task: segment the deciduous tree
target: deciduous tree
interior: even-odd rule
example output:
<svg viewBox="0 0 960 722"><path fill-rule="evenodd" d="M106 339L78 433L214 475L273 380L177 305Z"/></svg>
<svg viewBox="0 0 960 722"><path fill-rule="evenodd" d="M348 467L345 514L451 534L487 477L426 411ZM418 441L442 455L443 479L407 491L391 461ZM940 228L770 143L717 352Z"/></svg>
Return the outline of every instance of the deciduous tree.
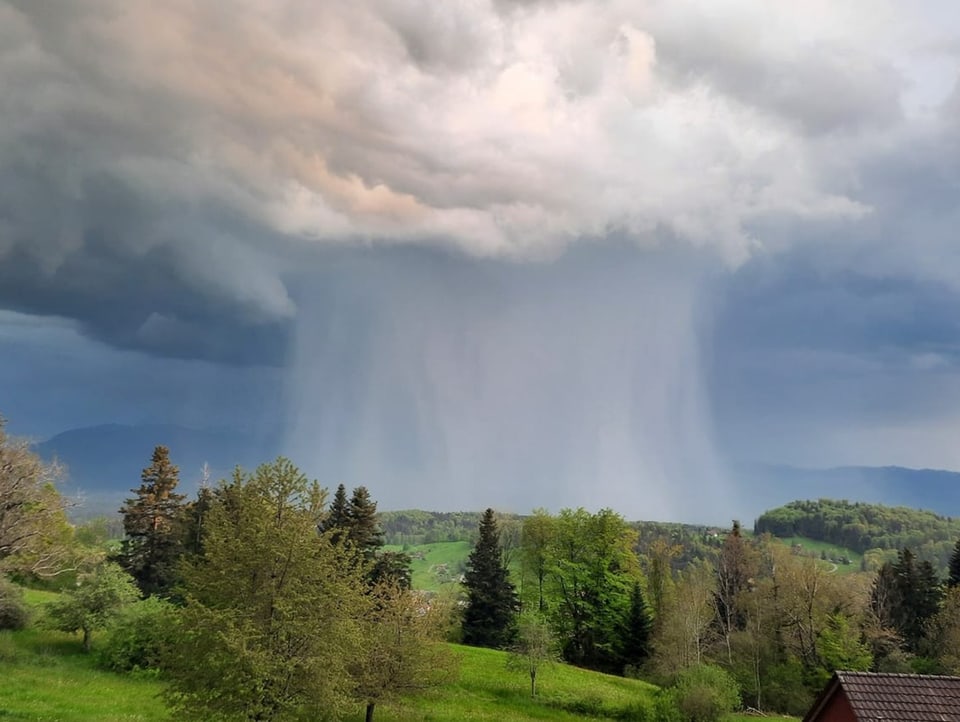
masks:
<svg viewBox="0 0 960 722"><path fill-rule="evenodd" d="M401 697L434 688L455 678L458 670L457 661L448 646L442 642L446 612L433 604L424 596L389 580L374 586L368 598L369 606L363 618L363 638L350 670L354 685L353 695L365 706L365 722L373 722L376 706L398 701Z"/></svg>
<svg viewBox="0 0 960 722"><path fill-rule="evenodd" d="M80 630L83 635L83 648L86 653L90 651L92 632L105 626L112 616L125 606L135 602L139 597L138 589L130 575L114 562L105 562L91 573L80 575L76 587L65 591L60 599L48 605L48 614L55 628L69 632Z"/></svg>
<svg viewBox="0 0 960 722"><path fill-rule="evenodd" d="M335 714L354 699L353 683L348 668L363 641L361 618L369 598L362 568L317 530L324 513L324 493L288 460L280 459L249 474L238 469L231 480L221 484L207 518L203 556L187 562L184 578L186 605L181 614L182 639L166 662L178 718L203 720L225 718L254 720L315 719Z"/></svg>
<svg viewBox="0 0 960 722"><path fill-rule="evenodd" d="M56 488L61 476L61 469L58 465L45 463L32 451L28 442L7 437L4 418L0 417L0 573L16 572L41 576L52 576L75 567L71 528L67 522L64 500Z"/></svg>

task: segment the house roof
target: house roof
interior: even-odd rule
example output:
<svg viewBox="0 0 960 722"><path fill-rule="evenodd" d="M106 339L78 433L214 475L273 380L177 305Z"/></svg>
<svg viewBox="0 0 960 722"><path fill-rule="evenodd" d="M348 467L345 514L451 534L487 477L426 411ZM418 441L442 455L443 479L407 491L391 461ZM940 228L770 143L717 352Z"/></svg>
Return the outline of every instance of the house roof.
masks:
<svg viewBox="0 0 960 722"><path fill-rule="evenodd" d="M842 690L856 717L857 722L960 722L960 677L929 675L853 672L836 672L805 717L803 722L813 722L835 694Z"/></svg>

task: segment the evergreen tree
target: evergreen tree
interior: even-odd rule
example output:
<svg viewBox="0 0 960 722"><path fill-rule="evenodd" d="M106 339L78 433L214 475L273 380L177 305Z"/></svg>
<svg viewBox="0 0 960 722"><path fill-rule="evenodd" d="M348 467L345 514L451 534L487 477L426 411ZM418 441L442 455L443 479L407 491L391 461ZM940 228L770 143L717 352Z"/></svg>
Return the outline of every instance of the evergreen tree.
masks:
<svg viewBox="0 0 960 722"><path fill-rule="evenodd" d="M633 586L628 614L622 631L621 654L624 664L636 667L646 661L650 654L650 641L653 624L640 584L637 580Z"/></svg>
<svg viewBox="0 0 960 722"><path fill-rule="evenodd" d="M177 562L184 551L183 540L185 516L184 495L175 492L179 479L179 468L171 463L167 446L156 446L153 453L151 464L142 471L140 488L133 490L137 496L126 500L120 511L123 516L125 536L119 558L120 565L133 576L144 595L169 593L175 581Z"/></svg>
<svg viewBox="0 0 960 722"><path fill-rule="evenodd" d="M949 561L947 587L952 588L960 586L960 539L958 539L955 545Z"/></svg>
<svg viewBox="0 0 960 722"><path fill-rule="evenodd" d="M871 600L872 609L882 625L896 630L909 651L917 653L926 634L927 623L939 610L942 593L940 582L930 561L918 562L910 548L905 548L899 552L896 563L887 563L879 570L872 589Z"/></svg>
<svg viewBox="0 0 960 722"><path fill-rule="evenodd" d="M376 502L372 500L365 486L359 486L354 489L346 509L346 516L348 532L347 538L352 547L367 560L372 560L379 548L383 546L383 535L378 522Z"/></svg>
<svg viewBox="0 0 960 722"><path fill-rule="evenodd" d="M462 625L463 641L467 644L484 647L501 648L511 644L515 635L515 617L518 610L517 596L504 561L499 539L499 534L493 510L488 508L483 515L479 527L479 538L468 560L464 584L468 597Z"/></svg>
<svg viewBox="0 0 960 722"><path fill-rule="evenodd" d="M345 539L349 529L348 506L348 500L345 486L341 483L337 488L333 500L330 505L327 516L323 523L322 529L330 533L331 542L337 543Z"/></svg>

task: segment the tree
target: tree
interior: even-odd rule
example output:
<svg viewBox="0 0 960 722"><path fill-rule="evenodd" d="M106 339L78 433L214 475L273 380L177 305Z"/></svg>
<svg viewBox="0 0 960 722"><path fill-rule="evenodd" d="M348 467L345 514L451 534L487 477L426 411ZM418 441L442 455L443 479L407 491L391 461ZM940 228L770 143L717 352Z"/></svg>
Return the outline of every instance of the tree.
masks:
<svg viewBox="0 0 960 722"><path fill-rule="evenodd" d="M170 462L168 447L156 446L153 453L151 464L142 471L140 488L133 490L136 496L126 500L120 512L123 516L125 536L119 558L120 564L133 576L144 595L169 593L176 579L176 566L184 550L183 542L185 519L184 495L175 492L179 479L179 469Z"/></svg>
<svg viewBox="0 0 960 722"><path fill-rule="evenodd" d="M748 588L749 580L753 577L756 569L756 556L743 538L739 521L734 520L731 533L726 537L717 558L717 589L715 597L715 603L717 618L727 651L728 663L732 661L731 639L734 632L745 629L746 615L738 597Z"/></svg>
<svg viewBox="0 0 960 722"><path fill-rule="evenodd" d="M518 610L517 596L502 556L494 510L487 508L479 524L479 538L468 560L464 584L467 594L467 602L462 625L464 643L476 646L502 648L510 645L515 633L515 616Z"/></svg>
<svg viewBox="0 0 960 722"><path fill-rule="evenodd" d="M678 577L675 583L675 591L666 601L662 620L656 625L653 642L654 653L653 662L658 675L666 679L672 678L684 669L703 663L715 630L713 623L715 613L713 603L716 590L716 574L709 562L701 560L688 565Z"/></svg>
<svg viewBox="0 0 960 722"><path fill-rule="evenodd" d="M592 514L581 508L576 510L563 509L556 521L555 532L549 549L548 578L551 597L549 615L565 659L573 664L611 672L622 672L623 661L620 655L620 634L629 610L631 592L634 582L640 579L639 563L634 551L637 535L618 514L607 508Z"/></svg>
<svg viewBox="0 0 960 722"><path fill-rule="evenodd" d="M631 593L629 611L624 623L621 638L621 654L624 664L635 668L644 663L650 655L650 641L653 624L639 581L635 581Z"/></svg>
<svg viewBox="0 0 960 722"><path fill-rule="evenodd" d="M373 722L376 705L394 702L405 696L436 687L454 679L457 673L457 662L450 649L443 642L444 610L433 605L424 597L390 581L375 585L370 594L370 603L364 621L362 652L349 667L355 688L353 694L365 707L365 722Z"/></svg>
<svg viewBox="0 0 960 722"><path fill-rule="evenodd" d="M65 502L55 487L63 472L58 465L45 463L32 451L28 442L7 437L5 430L5 420L0 416L0 527L0 573L14 572L39 576L53 576L75 567L72 545L72 533L66 517Z"/></svg>
<svg viewBox="0 0 960 722"><path fill-rule="evenodd" d="M118 564L111 562L105 562L92 573L81 575L76 587L65 592L58 601L51 603L48 607L48 613L55 629L71 632L79 630L83 632L83 648L85 652L90 652L92 631L105 627L107 623L121 608L134 602L139 598L139 593L133 579Z"/></svg>
<svg viewBox="0 0 960 722"><path fill-rule="evenodd" d="M348 667L363 646L361 619L369 601L363 567L317 529L324 515L325 494L315 482L311 482L289 461L282 458L249 474L237 469L230 481L221 483L206 519L203 557L186 559L183 583L185 606L181 613L181 638L164 664L178 718L203 720L227 718L256 720L313 719L338 713L355 698Z"/></svg>
<svg viewBox="0 0 960 722"><path fill-rule="evenodd" d="M531 515L524 520L521 533L521 569L522 595L525 606L528 599L534 600L537 611L543 615L546 610L545 588L547 577L549 556L548 552L554 533L554 518L542 509L535 509Z"/></svg>
<svg viewBox="0 0 960 722"><path fill-rule="evenodd" d="M529 677L531 697L536 697L538 675L543 666L557 660L556 644L547 620L537 612L527 612L520 615L516 642L512 648L508 660L508 666L513 669L523 670Z"/></svg>
<svg viewBox="0 0 960 722"><path fill-rule="evenodd" d="M326 517L323 521L322 527L333 543L339 543L345 539L349 530L348 501L345 485L341 483L337 487Z"/></svg>
<svg viewBox="0 0 960 722"><path fill-rule="evenodd" d="M960 539L958 539L955 545L948 564L948 572L947 587L951 589L960 585Z"/></svg>
<svg viewBox="0 0 960 722"><path fill-rule="evenodd" d="M354 489L348 504L346 512L347 528L347 539L350 545L367 560L372 560L377 550L383 546L383 536L379 526L377 515L377 505L371 498L368 490L363 485Z"/></svg>

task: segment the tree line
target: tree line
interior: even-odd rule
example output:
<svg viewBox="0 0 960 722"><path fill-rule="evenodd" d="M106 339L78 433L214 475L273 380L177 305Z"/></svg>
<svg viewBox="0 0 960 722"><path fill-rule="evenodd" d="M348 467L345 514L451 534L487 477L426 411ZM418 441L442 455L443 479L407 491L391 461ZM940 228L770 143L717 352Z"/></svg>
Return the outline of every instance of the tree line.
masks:
<svg viewBox="0 0 960 722"><path fill-rule="evenodd" d="M738 698L758 709L801 714L835 669L960 674L960 540L952 548L944 580L937 567L910 547L902 547L875 572L840 576L829 564L798 554L766 534L747 536L736 522L727 530L629 524L613 510L536 510L526 517L498 516L490 509L478 516L461 598L448 600L411 591L408 556L385 550L381 517L366 487L337 487L332 496L283 458L201 489L192 500L178 492L178 471L165 447L158 447L121 512L125 537L105 554L103 528L72 526L55 488L56 469L39 461L25 444L5 437L0 423L0 573L22 580L56 576L71 581L49 615L63 629L80 631L87 648L97 629L110 628L96 643L107 665L115 669L158 668L168 684L168 702L182 718L294 719L330 716L360 704L371 720L377 706L444 682L456 674L456 663L443 639L505 649L530 678L531 694L536 694L539 667L555 657L579 666L645 678L666 686L675 710L699 701ZM16 589L0 582L0 626L17 625Z"/></svg>
<svg viewBox="0 0 960 722"><path fill-rule="evenodd" d="M941 516L928 511L841 500L820 499L813 501L795 501L764 513L756 520L753 531L757 534L769 533L778 537L801 536L847 548L863 554L879 551L892 553L870 555L882 559L895 555L896 551L908 547L921 557L930 561L942 572L947 566L954 542L960 535L960 519Z"/></svg>

